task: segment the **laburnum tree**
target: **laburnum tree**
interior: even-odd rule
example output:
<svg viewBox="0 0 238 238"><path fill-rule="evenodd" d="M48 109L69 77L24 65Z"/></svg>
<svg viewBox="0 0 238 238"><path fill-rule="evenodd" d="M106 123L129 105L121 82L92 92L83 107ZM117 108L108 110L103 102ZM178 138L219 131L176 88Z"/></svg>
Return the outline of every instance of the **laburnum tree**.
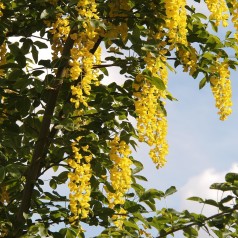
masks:
<svg viewBox="0 0 238 238"><path fill-rule="evenodd" d="M217 237L238 237L237 211L238 191L238 174L232 173L227 174L224 183L213 184L210 188L230 192L219 201L194 197L189 199L217 207L219 212L210 217L185 211L179 212L171 208L157 208L158 201L177 191L173 186L164 192L154 189L145 189L139 182L147 179L138 173L144 168L142 162L132 156L132 149L136 149L138 142L150 145L149 155L158 169L164 166L168 152L167 133L166 100L175 100L169 92L168 83L168 71L180 67L192 77L200 79L199 88L209 84L213 95L220 119L225 120L232 112L230 69L236 70L238 55L238 0L208 0L202 1L166 0L1 0L0 8L0 237L85 237L83 224L87 224L91 227L100 227L98 237L166 237L182 230L185 237L198 237L198 229L204 229L207 233ZM210 12L207 17L192 6L193 2L205 4ZM118 67L121 76L120 83L115 80L116 76L108 73L109 67ZM229 27L235 31L228 31L221 36L217 33L219 29ZM103 78L107 78L108 84L103 83Z"/></svg>

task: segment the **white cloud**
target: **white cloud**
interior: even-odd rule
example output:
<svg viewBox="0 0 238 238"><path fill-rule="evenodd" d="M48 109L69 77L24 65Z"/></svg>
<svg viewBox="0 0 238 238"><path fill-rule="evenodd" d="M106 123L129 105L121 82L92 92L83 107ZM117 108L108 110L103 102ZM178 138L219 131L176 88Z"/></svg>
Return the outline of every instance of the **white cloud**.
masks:
<svg viewBox="0 0 238 238"><path fill-rule="evenodd" d="M179 191L181 201L180 204L181 209L187 209L191 211L199 213L200 212L201 212L206 215L210 215L218 210L210 206L204 207L204 211L201 211L203 204L198 203L191 201L185 199L189 198L187 197L198 196L204 199L209 199L220 200L222 196L224 196L225 195L220 192L216 190L209 189L209 188L212 183L219 182L224 182L224 178L227 173L230 172L238 172L238 163L234 163L228 171L217 171L216 169L212 168L207 169L200 174L196 176L190 178L189 180Z"/></svg>

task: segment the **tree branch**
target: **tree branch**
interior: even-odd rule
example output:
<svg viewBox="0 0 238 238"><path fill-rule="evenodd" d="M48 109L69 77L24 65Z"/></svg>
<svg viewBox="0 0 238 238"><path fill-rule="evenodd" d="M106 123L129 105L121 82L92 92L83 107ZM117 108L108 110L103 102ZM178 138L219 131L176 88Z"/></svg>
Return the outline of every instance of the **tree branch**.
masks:
<svg viewBox="0 0 238 238"><path fill-rule="evenodd" d="M228 211L225 211L211 216L204 219L199 222L198 221L192 222L186 225L178 227L173 228L167 232L166 232L163 234L156 237L156 238L160 238L165 237L168 235L178 231L183 230L185 229L196 225L205 226L205 224L204 223L212 219L227 215L231 214L238 209L238 205L235 205L233 208Z"/></svg>
<svg viewBox="0 0 238 238"><path fill-rule="evenodd" d="M21 226L24 222L24 218L23 214L28 213L31 206L31 201L34 187L36 182L40 175L41 170L44 166L44 163L48 148L50 144L49 141L51 142L58 130L54 126L50 132L51 119L52 119L58 96L61 86L62 86L66 68L69 66L68 60L70 56L70 51L74 44L74 40L71 39L70 35L78 30L76 28L72 28L65 43L61 58L64 63L66 58L67 60L65 64L59 66L54 82L49 91L49 96L47 101L39 135L37 142L35 144L31 163L26 173L26 183L23 192L20 206L18 211L16 215L16 224L14 224L15 228L14 237L18 237L23 231L20 230ZM90 52L95 53L103 38L99 36L99 38Z"/></svg>
<svg viewBox="0 0 238 238"><path fill-rule="evenodd" d="M51 121L54 111L56 104L57 98L62 84L65 71L69 64L68 60L64 65L59 65L58 69L54 83L49 91L49 95L44 114L38 139L35 144L33 153L32 160L26 174L26 183L23 192L20 206L18 211L16 215L16 220L18 224L14 224L16 228L16 232L15 235L18 236L20 232L20 225L24 224L24 219L23 214L28 213L30 208L31 204L32 195L35 184L39 176L41 170L44 164L44 156L46 149L47 151L46 145L47 145L50 128ZM69 59L70 51L73 46L74 42L70 36L72 33L76 32L77 28L72 28L65 43L62 54L61 59Z"/></svg>

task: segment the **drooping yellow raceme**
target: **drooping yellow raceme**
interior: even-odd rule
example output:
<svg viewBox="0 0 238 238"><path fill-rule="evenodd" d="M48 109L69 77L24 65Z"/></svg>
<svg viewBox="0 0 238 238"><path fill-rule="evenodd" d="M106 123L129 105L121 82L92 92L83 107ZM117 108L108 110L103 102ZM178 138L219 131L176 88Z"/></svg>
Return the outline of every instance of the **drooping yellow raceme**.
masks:
<svg viewBox="0 0 238 238"><path fill-rule="evenodd" d="M214 76L212 76L210 80L211 84L211 88L216 102L216 106L219 110L218 113L220 116L220 120L226 120L227 118L232 112L231 105L232 107L232 91L230 77L229 66L227 62L220 62L216 61L216 63L212 68L211 66L211 70L214 74Z"/></svg>
<svg viewBox="0 0 238 238"><path fill-rule="evenodd" d="M228 21L227 21L229 17L228 12L228 8L225 0L205 0L206 3L208 8L211 13L210 17L208 17L212 20L215 20L215 23L217 26L221 24L219 23L222 22L222 23L225 28L228 24Z"/></svg>
<svg viewBox="0 0 238 238"><path fill-rule="evenodd" d="M129 158L130 153L131 155L131 151L129 147L126 143L125 141L120 141L119 137L115 135L115 137L110 143L110 151L109 156L112 162L113 162L113 166L110 170L110 176L111 184L114 190L115 190L115 194L108 191L107 192L110 207L113 207L118 204L124 204L125 200L124 196L125 196L126 191L127 192L131 185L131 171L130 167L132 163L130 159Z"/></svg>
<svg viewBox="0 0 238 238"><path fill-rule="evenodd" d="M131 178L131 170L130 165L131 167L132 162L129 157L131 153L131 151L129 145L127 145L125 141L120 141L119 137L115 136L113 140L110 143L110 151L109 156L110 158L113 163L113 165L109 172L110 172L110 176L111 184L114 190L115 190L114 194L106 189L108 201L109 201L109 206L110 208L114 208L114 206L119 204L122 205L125 203L125 196L126 192L130 189L132 181ZM121 228L124 220L123 216L118 215L114 215L112 218L115 225L119 228ZM125 210L121 208L118 212L120 214L124 214Z"/></svg>
<svg viewBox="0 0 238 238"><path fill-rule="evenodd" d="M186 4L186 0L165 0L165 8L166 12L165 25L168 30L167 34L170 40L171 44L171 48L173 48L175 43L179 43L185 45L187 45L187 40L186 36L187 32L186 26L187 28L187 22L186 7L185 9Z"/></svg>
<svg viewBox="0 0 238 238"><path fill-rule="evenodd" d="M61 56L61 53L63 49L63 44L66 40L70 31L69 20L61 14L58 14L57 16L57 20L53 23L51 25L52 28L48 31L53 35L52 41L53 39L52 48L52 58L53 60L56 59ZM45 23L50 26L50 23L46 21Z"/></svg>
<svg viewBox="0 0 238 238"><path fill-rule="evenodd" d="M68 176L69 180L68 186L70 190L70 196L69 194L70 203L69 201L70 208L72 215L69 220L73 223L78 221L78 219L82 219L87 218L90 210L90 205L89 203L91 199L90 194L91 196L91 186L90 181L92 174L91 164L90 163L92 159L92 154L88 148L88 146L85 146L78 149L77 144L81 139L80 137L76 139L77 142L72 143L72 149L74 157L71 158L67 161L69 166L72 168L72 172L69 172ZM86 153L89 155L83 156L81 150L82 150L84 154Z"/></svg>
<svg viewBox="0 0 238 238"><path fill-rule="evenodd" d="M231 14L232 12L232 21L236 30L236 34L235 32L234 36L238 41L238 2L237 0L233 0L231 3L232 7Z"/></svg>
<svg viewBox="0 0 238 238"><path fill-rule="evenodd" d="M3 204L8 204L10 201L9 192L8 194L7 187L6 186L2 186L0 190L1 191L0 196L0 202Z"/></svg>
<svg viewBox="0 0 238 238"><path fill-rule="evenodd" d="M150 152L150 156L157 167L161 167L165 164L166 160L166 156L168 153L168 144L166 139L167 133L167 119L161 107L159 100L160 100L166 97L166 92L159 89L154 85L142 74L138 74L135 79L134 88L135 89L134 96L136 97L135 102L135 109L137 116L137 126L139 138L139 141L147 143L151 148ZM149 52L144 60L147 64L147 69L151 71L153 77L158 77L162 80L165 85L167 85L167 80L168 74L165 63L160 59L165 57L164 56L156 58L154 58ZM162 105L165 103L161 101Z"/></svg>
<svg viewBox="0 0 238 238"><path fill-rule="evenodd" d="M130 8L129 1L127 0L111 0L108 5L110 9L109 16L112 19L119 18L123 18L128 16L121 12L124 11L129 11L131 7ZM128 32L128 28L126 20L125 22L120 22L120 24L118 25L114 25L113 23L109 22L107 22L108 29L104 36L109 39L117 38L120 34L121 39L125 42L127 38Z"/></svg>
<svg viewBox="0 0 238 238"><path fill-rule="evenodd" d="M2 9L5 9L5 7L3 3L1 1L0 3L0 17L3 16Z"/></svg>
<svg viewBox="0 0 238 238"><path fill-rule="evenodd" d="M6 56L7 50L6 45L4 42L0 47L0 65L2 65L6 64ZM0 77L5 75L5 73L4 69L0 69Z"/></svg>
<svg viewBox="0 0 238 238"><path fill-rule="evenodd" d="M91 84L99 85L98 76L98 70L93 68L93 64L101 64L100 58L101 52L100 46L93 55L91 51L94 45L98 38L97 28L96 30L90 23L91 19L98 19L96 5L95 1L84 1L79 1L77 5L77 9L78 13L83 20L82 25L78 33L71 34L71 37L74 41L74 47L71 49L70 74L72 80L79 80L79 84L71 86L72 94L71 102L75 104L75 108L77 108L82 104L87 107L87 96L90 95L91 88Z"/></svg>
<svg viewBox="0 0 238 238"><path fill-rule="evenodd" d="M178 56L182 63L183 64L184 72L188 72L189 70L189 74L192 75L196 71L197 67L197 62L198 60L197 53L196 49L189 45L189 48L179 47L177 51Z"/></svg>

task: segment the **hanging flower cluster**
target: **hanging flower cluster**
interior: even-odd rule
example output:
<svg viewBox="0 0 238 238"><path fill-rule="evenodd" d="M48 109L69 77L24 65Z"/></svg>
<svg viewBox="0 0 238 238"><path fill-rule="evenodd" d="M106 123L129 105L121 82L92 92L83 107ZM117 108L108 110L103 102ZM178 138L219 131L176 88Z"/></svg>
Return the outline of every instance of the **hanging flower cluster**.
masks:
<svg viewBox="0 0 238 238"><path fill-rule="evenodd" d="M232 21L236 30L236 34L235 32L234 36L238 41L238 4L237 0L233 0L231 3L232 7L233 6L231 11L232 15Z"/></svg>
<svg viewBox="0 0 238 238"><path fill-rule="evenodd" d="M79 218L83 219L88 217L90 205L89 202L90 202L91 188L90 181L92 174L91 164L90 163L92 159L92 154L88 148L88 146L81 147L80 150L77 145L81 138L79 136L73 144L72 142L72 150L75 158L72 158L67 161L69 166L74 170L68 174L69 181L68 186L70 190L70 196L69 194L70 202L70 209L72 213L70 220L70 222L76 222ZM86 156L81 154L88 154ZM81 149L83 151L80 153Z"/></svg>
<svg viewBox="0 0 238 238"><path fill-rule="evenodd" d="M225 28L228 24L228 20L229 16L227 13L228 11L228 8L225 0L205 0L206 3L208 8L211 13L210 18L211 20L215 20L215 24L218 26L222 20L223 27L224 26Z"/></svg>
<svg viewBox="0 0 238 238"><path fill-rule="evenodd" d="M196 71L197 67L197 62L198 60L196 48L195 50L190 44L188 48L183 47L179 47L179 49L177 51L178 56L181 61L183 65L184 70L182 71L187 72L189 71L189 74L192 75Z"/></svg>
<svg viewBox="0 0 238 238"><path fill-rule="evenodd" d="M0 47L0 65L2 65L6 64L6 56L7 50L6 45L4 42ZM0 77L5 75L4 69L0 69Z"/></svg>
<svg viewBox="0 0 238 238"><path fill-rule="evenodd" d="M7 50L6 45L4 42L0 47L0 66L6 64L6 56ZM6 109L3 109L3 112L5 112L5 113L2 113L0 115L0 126L6 118L6 115L5 115L6 111ZM4 69L0 69L0 77L4 77L5 76L5 72ZM2 104L3 106L4 102L4 98L3 95L0 99L0 104Z"/></svg>
<svg viewBox="0 0 238 238"><path fill-rule="evenodd" d="M110 8L109 17L112 19L116 19L114 18L120 17L122 18L126 16L127 15L123 14L123 11L127 11L130 10L130 7L127 0L111 0L108 5ZM108 29L109 29L104 36L110 39L117 38L120 34L122 41L123 39L124 43L127 38L128 32L128 27L126 22L120 22L120 24L119 25L115 25L112 23L108 22Z"/></svg>
<svg viewBox="0 0 238 238"><path fill-rule="evenodd" d="M110 151L109 156L112 162L113 162L113 166L110 170L110 176L111 184L115 192L113 193L107 190L106 189L110 208L114 208L114 206L119 204L122 205L125 203L125 193L130 189L132 181L131 180L131 171L130 167L132 163L132 162L129 157L130 153L131 155L131 149L130 151L129 145L127 145L125 141L120 141L119 137L115 136L113 140L110 143ZM114 215L112 218L114 222L115 225L119 228L121 228L123 223L123 217L120 216L122 215ZM125 210L122 208L117 212L120 214L124 214Z"/></svg>
<svg viewBox="0 0 238 238"><path fill-rule="evenodd" d="M3 3L1 1L0 4L0 17L2 17L3 16L2 9L5 9L5 7Z"/></svg>
<svg viewBox="0 0 238 238"><path fill-rule="evenodd" d="M95 1L78 1L77 7L78 15L83 19L81 28L78 33L71 34L71 38L75 41L74 46L71 50L70 75L72 80L76 80L80 79L80 82L76 86L72 85L71 88L73 97L71 98L71 102L75 104L75 108L79 107L81 103L87 107L87 96L90 95L91 84L99 85L98 76L98 70L93 69L93 64L100 64L100 56L101 50L99 47L95 53L95 54L91 53L91 49L92 49L98 37L97 29L91 24L91 19L98 19L96 5Z"/></svg>
<svg viewBox="0 0 238 238"><path fill-rule="evenodd" d="M118 204L124 204L125 201L124 196L126 192L127 192L131 185L131 171L130 167L132 163L130 159L129 158L130 153L131 155L131 151L129 147L126 143L125 141L120 141L119 137L115 135L115 137L110 143L110 151L109 156L112 162L113 162L113 166L110 170L110 176L111 184L114 190L115 190L115 194L108 191L108 198L110 205L108 206L113 207Z"/></svg>
<svg viewBox="0 0 238 238"><path fill-rule="evenodd" d="M185 9L186 4L186 0L165 0L166 19L165 20L166 24L165 25L168 30L168 36L172 44L172 48L176 43L180 43L186 45L187 45L187 40L186 36L187 32L187 28L186 30L187 25L186 20L187 22L186 7Z"/></svg>
<svg viewBox="0 0 238 238"><path fill-rule="evenodd" d="M216 102L216 106L219 110L218 113L220 116L220 120L226 120L227 118L232 112L231 105L232 107L232 93L230 77L229 66L227 62L220 62L216 61L216 63L212 68L211 66L211 70L214 75L215 76L212 76L210 80L211 84L211 88Z"/></svg>
<svg viewBox="0 0 238 238"><path fill-rule="evenodd" d="M0 190L1 191L0 198L0 202L3 204L8 204L10 200L8 190L7 192L7 187L6 186L2 186Z"/></svg>
<svg viewBox="0 0 238 238"><path fill-rule="evenodd" d="M47 21L44 22L50 27L52 27L49 31L53 36L52 41L53 39L52 48L52 52L53 50L52 57L53 60L58 58L63 49L63 44L66 40L70 31L69 21L68 18L63 17L62 13L57 15L57 19L51 26L51 23Z"/></svg>
<svg viewBox="0 0 238 238"><path fill-rule="evenodd" d="M165 164L166 160L166 156L168 153L168 144L166 139L167 131L167 120L162 107L163 107L164 102L158 100L166 97L166 93L165 90L160 90L147 79L145 75L141 74L138 74L135 79L134 88L135 89L134 96L136 97L135 104L135 109L137 116L137 125L139 137L139 141L147 143L151 148L150 152L150 156L157 167L161 167ZM164 85L167 85L167 80L168 74L165 63L161 59L161 57L155 58L149 53L148 53L145 61L147 64L146 68L152 73L152 77L159 77L163 81Z"/></svg>

